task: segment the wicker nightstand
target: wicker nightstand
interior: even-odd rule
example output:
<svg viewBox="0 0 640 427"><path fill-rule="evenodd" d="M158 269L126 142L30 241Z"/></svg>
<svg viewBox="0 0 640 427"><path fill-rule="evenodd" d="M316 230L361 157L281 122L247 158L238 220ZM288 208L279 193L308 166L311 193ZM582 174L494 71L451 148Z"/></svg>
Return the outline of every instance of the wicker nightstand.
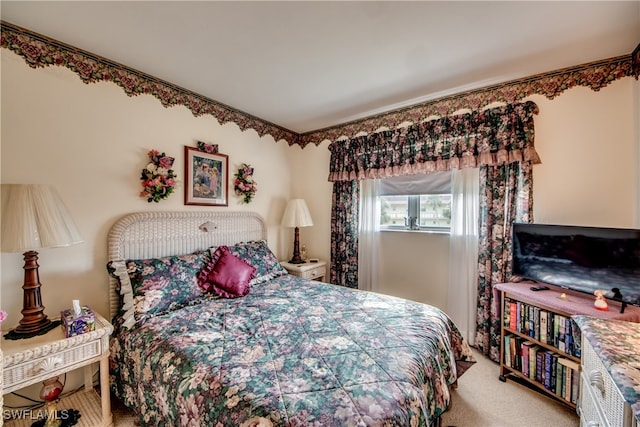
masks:
<svg viewBox="0 0 640 427"><path fill-rule="evenodd" d="M107 320L96 314L96 330L66 339L61 327L56 328L44 335L22 340L10 340L2 339L3 363L2 369L3 379L2 393L6 394L82 367L84 371L85 388L81 391L62 398L58 404L58 409L75 408L82 414L76 426L108 427L113 426L110 398L108 358L109 354L109 337L113 331L113 327ZM100 396L96 393L93 387L92 366L99 361L100 377ZM29 418L29 414L25 413L22 419L5 421L5 425L18 426L30 426L35 420ZM37 413L37 409L32 411L32 415Z"/></svg>
<svg viewBox="0 0 640 427"><path fill-rule="evenodd" d="M291 264L287 262L281 262L281 264L289 273L289 274L307 279L320 281L324 281L326 273L326 262L321 260L317 262L308 262L301 264Z"/></svg>

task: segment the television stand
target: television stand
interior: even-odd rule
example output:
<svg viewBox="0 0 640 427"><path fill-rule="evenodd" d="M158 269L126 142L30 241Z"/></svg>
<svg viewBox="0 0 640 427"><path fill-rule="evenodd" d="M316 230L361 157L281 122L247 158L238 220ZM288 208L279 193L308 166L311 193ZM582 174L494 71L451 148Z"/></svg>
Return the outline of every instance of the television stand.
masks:
<svg viewBox="0 0 640 427"><path fill-rule="evenodd" d="M495 285L495 289L501 292L499 319L501 323L500 369L499 379L504 382L509 378L513 378L574 409L578 400L581 356L581 337L580 330L571 318L574 315L585 315L599 318L630 321L640 323L640 307L628 306L622 307L619 302L608 300L609 311L597 310L593 304L595 298L587 294L575 292L548 284L549 290L531 291L531 287L540 283L528 281Z"/></svg>

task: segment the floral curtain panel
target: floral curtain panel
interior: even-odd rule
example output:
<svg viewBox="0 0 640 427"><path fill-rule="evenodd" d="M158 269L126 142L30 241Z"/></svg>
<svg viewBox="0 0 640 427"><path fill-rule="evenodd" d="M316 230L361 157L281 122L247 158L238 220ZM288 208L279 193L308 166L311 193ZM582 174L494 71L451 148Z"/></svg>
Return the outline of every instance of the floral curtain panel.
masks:
<svg viewBox="0 0 640 427"><path fill-rule="evenodd" d="M494 361L499 362L500 330L500 299L493 285L510 281L510 271L512 256L512 223L517 222L532 222L533 216L532 165L527 162L517 162L505 165L487 166L480 167L480 187L478 271L476 329L475 346Z"/></svg>
<svg viewBox="0 0 640 427"><path fill-rule="evenodd" d="M359 207L360 187L357 181L334 182L333 187L331 225L331 258L330 283L352 288L358 288L358 245L359 223Z"/></svg>
<svg viewBox="0 0 640 427"><path fill-rule="evenodd" d="M440 118L397 129L384 131L343 141L336 141L329 146L331 156L329 182L370 179L464 168L506 164L523 161L534 164L541 162L533 146L534 138L533 116L539 112L535 103L529 101L497 108Z"/></svg>

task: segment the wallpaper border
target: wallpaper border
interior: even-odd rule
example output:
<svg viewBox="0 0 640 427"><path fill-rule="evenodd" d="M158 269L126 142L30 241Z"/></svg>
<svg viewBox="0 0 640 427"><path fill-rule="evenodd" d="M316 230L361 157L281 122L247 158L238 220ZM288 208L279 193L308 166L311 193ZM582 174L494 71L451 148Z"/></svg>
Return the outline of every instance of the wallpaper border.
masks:
<svg viewBox="0 0 640 427"><path fill-rule="evenodd" d="M221 124L233 122L243 131L253 128L260 136L271 135L276 142L284 140L290 145L298 145L303 148L309 144L318 145L325 141L331 142L363 133L371 133L383 128L395 128L406 122L418 123L431 117L448 115L463 109L477 110L496 102L513 103L535 94L552 99L569 89L578 86L584 86L596 91L623 77L633 76L638 79L640 72L640 45L630 54L566 68L467 91L333 126L304 133L298 133L150 75L86 51L1 20L0 47L11 50L23 58L30 67L62 66L74 72L87 84L104 81L113 82L122 88L129 97L147 93L158 99L165 108L181 104L189 109L194 116L211 115Z"/></svg>
<svg viewBox="0 0 640 427"><path fill-rule="evenodd" d="M317 144L326 140L332 141L352 137L361 132L371 133L383 128L394 128L406 122L417 123L424 121L433 116L446 116L463 109L478 110L496 102L510 103L519 102L530 95L542 95L549 99L553 99L568 89L578 86L585 86L596 92L617 80L630 75L638 79L640 67L634 70L632 66L632 55L630 54L540 74L459 93L418 104L330 127L301 134L299 143L303 146L309 143Z"/></svg>
<svg viewBox="0 0 640 427"><path fill-rule="evenodd" d="M76 73L85 84L94 83L103 81L112 82L121 87L129 97L144 94L155 96L165 108L180 105L184 106L190 110L194 116L212 115L221 125L230 122L237 124L242 131L253 129L261 136L270 135L277 141L284 140L291 144L298 140L299 134L285 128L166 81L108 59L1 20L0 47L8 49L22 57L31 68L38 68L52 66L62 66Z"/></svg>

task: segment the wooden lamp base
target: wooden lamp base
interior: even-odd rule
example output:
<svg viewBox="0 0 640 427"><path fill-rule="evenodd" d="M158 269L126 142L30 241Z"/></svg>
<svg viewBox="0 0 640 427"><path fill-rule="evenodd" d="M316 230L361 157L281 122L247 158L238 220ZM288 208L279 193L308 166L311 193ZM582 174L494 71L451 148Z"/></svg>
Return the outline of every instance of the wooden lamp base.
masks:
<svg viewBox="0 0 640 427"><path fill-rule="evenodd" d="M56 324L50 320L44 312L45 307L42 305L41 288L41 284L39 281L38 262L38 253L35 251L29 251L24 253L24 259L25 263L24 268L25 272L24 277L24 283L22 287L24 291L23 296L23 308L21 312L23 316L18 325L11 333L13 339L27 338L36 335L40 335L52 329Z"/></svg>
<svg viewBox="0 0 640 427"><path fill-rule="evenodd" d="M294 245L293 256L291 260L289 260L290 265L291 264L302 264L306 262L301 258L299 244L299 227L295 227L294 236Z"/></svg>

